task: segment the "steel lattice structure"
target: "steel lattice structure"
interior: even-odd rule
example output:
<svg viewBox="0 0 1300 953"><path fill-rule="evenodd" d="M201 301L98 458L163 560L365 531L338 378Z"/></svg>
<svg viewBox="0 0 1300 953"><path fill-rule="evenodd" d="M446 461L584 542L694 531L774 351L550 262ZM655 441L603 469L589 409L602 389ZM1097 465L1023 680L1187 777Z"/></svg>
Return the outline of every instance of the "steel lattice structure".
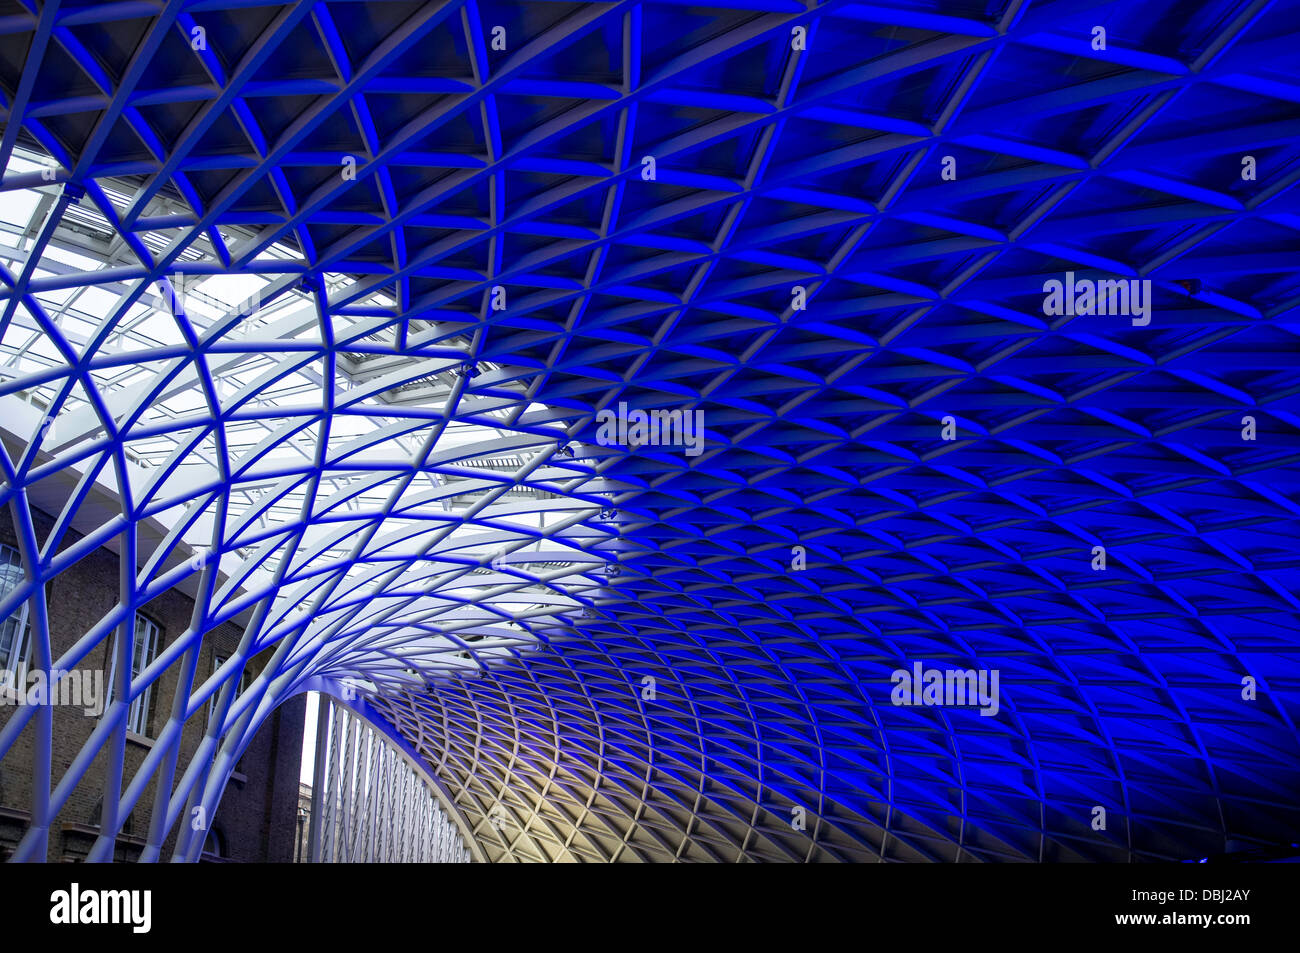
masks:
<svg viewBox="0 0 1300 953"><path fill-rule="evenodd" d="M317 758L312 787L312 813L307 856L314 863L446 863L469 862L471 855L455 822L444 813L437 792L429 786L423 774L404 759L398 747L368 721L332 700L322 696L317 744Z"/></svg>
<svg viewBox="0 0 1300 953"><path fill-rule="evenodd" d="M425 759L487 860L1176 860L1300 838L1297 351L1300 147L1299 4L1282 0L911 0L735 3L605 2L20 3L0 14L5 219L0 326L4 497L21 531L25 583L0 605L0 617L29 603L35 667L69 668L109 638L125 663L132 610L177 585L195 595L194 624L136 679L122 663L114 700L83 755L60 777L38 758L32 825L19 859L42 857L49 827L77 784L102 784L106 801L98 857L153 780L156 792L147 860L195 805L214 811L234 760L275 705L306 688L361 684L373 719ZM126 562L118 605L61 658L51 658L42 584L104 544ZM138 776L87 772L99 750L120 751L128 700L177 665L189 687ZM917 663L1001 671L1001 711L893 705L890 673ZM1044 313L1044 282L1066 275L1151 281L1149 325L1114 316ZM704 411L705 452L600 442L596 413L619 406ZM219 677L194 685L194 653L211 627L235 618L245 641ZM47 756L53 713L33 706L0 729L0 758L27 731ZM220 713L192 762L178 765L174 738L216 696ZM237 695L246 661L269 650L273 663ZM203 844L182 831L175 857L194 860Z"/></svg>

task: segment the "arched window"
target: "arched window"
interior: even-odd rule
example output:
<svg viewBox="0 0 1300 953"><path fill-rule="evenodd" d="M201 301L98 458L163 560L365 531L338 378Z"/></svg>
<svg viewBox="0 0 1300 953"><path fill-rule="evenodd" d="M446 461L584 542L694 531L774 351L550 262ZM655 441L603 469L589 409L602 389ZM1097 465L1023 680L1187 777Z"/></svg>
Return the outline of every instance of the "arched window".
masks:
<svg viewBox="0 0 1300 953"><path fill-rule="evenodd" d="M225 859L228 855L225 837L218 828L214 827L209 830L204 846L203 853L204 859L215 858Z"/></svg>

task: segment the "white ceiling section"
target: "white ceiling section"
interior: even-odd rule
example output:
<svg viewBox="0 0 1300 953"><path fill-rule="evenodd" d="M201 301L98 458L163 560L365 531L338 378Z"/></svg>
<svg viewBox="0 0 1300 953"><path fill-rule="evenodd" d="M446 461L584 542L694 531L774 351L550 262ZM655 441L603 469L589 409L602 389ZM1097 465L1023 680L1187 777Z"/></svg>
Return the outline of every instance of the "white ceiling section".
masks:
<svg viewBox="0 0 1300 953"><path fill-rule="evenodd" d="M51 579L96 546L136 551L137 575L116 609L53 664L72 666L111 633L126 611L178 586L200 601L191 630L134 682L133 693L157 678L180 651L229 618L249 627L236 662L196 688L188 710L197 713L255 655L274 647L277 663L226 710L224 742L233 750L247 740L234 726L251 706L264 713L314 677L348 679L369 694L424 687L435 679L476 674L495 661L536 649L548 630L600 599L617 527L600 517L615 492L594 456L567 438L565 416L527 399L517 370L476 359L476 336L401 312L392 298L377 291L335 311L329 301L354 288L357 276L326 274L322 287L301 280L301 255L278 243L241 273L229 273L209 241L194 240L166 281L145 287L137 249L122 241L104 212L135 201L130 181L101 180L91 194L66 196L54 182L0 193L0 259L7 276L25 275L28 296L2 302L10 317L0 341L0 416L13 471L29 505L57 519L51 535L36 534ZM38 173L47 159L18 147L5 177ZM168 215L167 199L155 196L151 214ZM224 243L254 238L227 228ZM32 579L11 603L36 590ZM86 539L73 547L68 529Z"/></svg>

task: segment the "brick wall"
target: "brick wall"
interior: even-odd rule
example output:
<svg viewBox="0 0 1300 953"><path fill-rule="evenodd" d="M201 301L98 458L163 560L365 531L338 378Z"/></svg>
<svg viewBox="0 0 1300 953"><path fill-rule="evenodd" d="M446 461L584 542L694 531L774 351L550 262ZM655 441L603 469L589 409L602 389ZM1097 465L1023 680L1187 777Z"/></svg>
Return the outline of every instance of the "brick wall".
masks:
<svg viewBox="0 0 1300 953"><path fill-rule="evenodd" d="M241 862L291 862L293 858L305 697L301 695L281 705L263 724L244 753L211 824L229 860ZM53 656L57 660L117 604L119 569L117 555L103 548L89 554L49 583L47 588ZM105 745L51 827L49 861L82 860L97 835L107 756ZM21 837L31 808L34 720L0 762L0 861L8 856ZM156 737L170 715L181 666L175 663L153 684L146 737L127 737L122 778L124 791L151 750L150 738ZM52 782L56 786L99 721L74 707L54 706L52 746ZM174 589L159 596L141 610L160 628L159 655L188 628L194 600ZM150 824L157 781L152 779L123 830L116 851L117 859L130 860L138 857ZM234 655L242 633L238 626L228 622L204 637L195 673L195 688L214 673L216 658ZM195 714L183 730L178 780L207 727L205 714ZM108 685L113 638L94 647L74 668L101 670ZM16 546L13 526L7 511L0 511L0 543ZM246 679L254 677L270 658L269 650L251 661ZM38 538L44 539L52 520L35 512ZM10 705L0 705L0 729L18 710ZM162 858L167 860L176 839L173 831L164 844ZM70 531L62 550L80 538Z"/></svg>

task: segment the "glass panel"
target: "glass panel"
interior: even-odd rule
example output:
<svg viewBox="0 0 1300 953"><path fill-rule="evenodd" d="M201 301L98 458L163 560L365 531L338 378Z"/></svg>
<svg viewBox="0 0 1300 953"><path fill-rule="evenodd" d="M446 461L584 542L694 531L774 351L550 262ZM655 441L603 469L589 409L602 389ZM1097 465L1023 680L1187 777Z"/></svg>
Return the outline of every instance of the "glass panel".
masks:
<svg viewBox="0 0 1300 953"><path fill-rule="evenodd" d="M12 614L0 623L0 669L9 673L7 677L0 676L0 680L9 686L22 682L27 653L29 631L26 603L13 610ZM6 597L23 582L24 577L20 557L16 549L7 545L0 545L0 599Z"/></svg>
<svg viewBox="0 0 1300 953"><path fill-rule="evenodd" d="M135 617L135 629L132 656L132 680L136 679L155 658L157 647L157 626L145 616L137 613ZM152 690L152 684L132 701L128 714L128 730L141 735L147 734L147 721Z"/></svg>
<svg viewBox="0 0 1300 953"><path fill-rule="evenodd" d="M220 695L220 688L209 698L208 705L208 717L210 722L212 718L216 703ZM214 657L214 675L228 661L228 657L219 655Z"/></svg>

